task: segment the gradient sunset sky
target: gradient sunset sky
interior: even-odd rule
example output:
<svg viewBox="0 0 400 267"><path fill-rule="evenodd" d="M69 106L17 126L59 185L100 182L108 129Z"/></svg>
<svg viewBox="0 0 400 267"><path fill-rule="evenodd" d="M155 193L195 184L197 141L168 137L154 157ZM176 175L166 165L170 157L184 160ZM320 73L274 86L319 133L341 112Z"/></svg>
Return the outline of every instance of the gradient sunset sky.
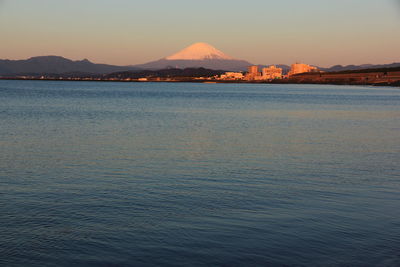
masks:
<svg viewBox="0 0 400 267"><path fill-rule="evenodd" d="M251 0L146 0L0 0L0 59L21 59L43 55L57 55L76 60L86 58L94 62L123 65L138 64L159 59L174 53L195 42L205 42L238 59L244 59L256 64L290 64L297 61L324 67L339 64L389 63L400 62L400 0Z"/></svg>

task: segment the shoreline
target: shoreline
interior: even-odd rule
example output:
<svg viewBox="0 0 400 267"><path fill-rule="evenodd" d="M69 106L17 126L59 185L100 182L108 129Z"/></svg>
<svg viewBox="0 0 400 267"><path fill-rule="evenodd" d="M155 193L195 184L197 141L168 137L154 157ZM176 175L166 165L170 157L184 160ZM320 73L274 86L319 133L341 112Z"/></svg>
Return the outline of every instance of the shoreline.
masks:
<svg viewBox="0 0 400 267"><path fill-rule="evenodd" d="M394 87L392 88L400 87L400 81L388 82L377 82L373 83L365 82L357 82L335 81L319 81L291 79L280 80L266 81L256 81L234 80L220 80L198 79L171 79L165 80L161 79L137 80L139 79L123 80L96 79L80 78L67 79L45 78L29 78L7 77L2 77L0 80L15 80L38 81L59 81L82 82L105 82L136 83L194 83L217 84L297 84L320 85L338 85L357 86Z"/></svg>

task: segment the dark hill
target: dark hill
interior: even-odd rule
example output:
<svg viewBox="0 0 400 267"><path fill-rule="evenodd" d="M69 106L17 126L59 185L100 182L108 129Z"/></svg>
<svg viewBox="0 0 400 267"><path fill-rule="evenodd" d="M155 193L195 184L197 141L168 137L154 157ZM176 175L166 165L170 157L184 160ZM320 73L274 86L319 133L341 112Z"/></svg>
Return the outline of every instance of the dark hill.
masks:
<svg viewBox="0 0 400 267"><path fill-rule="evenodd" d="M241 60L236 60L216 59L194 60L170 60L163 59L151 62L144 64L134 66L140 69L156 70L170 68L184 69L187 68L202 68L216 70L221 70L221 69L229 71L242 71L246 70L248 66L253 65L247 61Z"/></svg>
<svg viewBox="0 0 400 267"><path fill-rule="evenodd" d="M388 68L400 67L400 63L394 63L390 64L381 64L375 65L371 64L355 65L350 65L344 66L340 65L336 65L329 68L319 68L320 70L328 72L351 71L354 70L377 69Z"/></svg>
<svg viewBox="0 0 400 267"><path fill-rule="evenodd" d="M203 68L187 68L183 69L175 68L169 68L167 69L157 70L155 71L147 70L136 72L129 71L113 73L103 76L108 79L112 78L123 79L128 79L128 78L132 79L157 77L162 78L172 78L191 77L189 78L198 77L210 77L222 74L226 71L218 70L214 70Z"/></svg>
<svg viewBox="0 0 400 267"><path fill-rule="evenodd" d="M86 59L78 61L74 61L60 56L40 56L38 57L34 57L24 60L0 60L0 75L13 75L36 74L46 74L50 73L57 74L72 72L79 72L97 74L105 74L120 71L137 70L137 68L130 66L118 66L103 64L95 64Z"/></svg>

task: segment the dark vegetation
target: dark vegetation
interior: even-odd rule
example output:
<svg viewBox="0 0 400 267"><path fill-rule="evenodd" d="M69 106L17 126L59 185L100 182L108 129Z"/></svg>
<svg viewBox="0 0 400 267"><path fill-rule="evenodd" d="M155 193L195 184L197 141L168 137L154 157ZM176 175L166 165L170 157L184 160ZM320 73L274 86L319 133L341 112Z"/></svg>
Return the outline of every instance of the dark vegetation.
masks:
<svg viewBox="0 0 400 267"><path fill-rule="evenodd" d="M130 71L118 72L109 74L102 77L108 79L128 79L149 78L178 78L187 77L191 78L202 77L211 77L225 73L225 71L219 70L214 70L202 68L189 68L183 69L172 68L168 69L164 69L155 71L147 70L135 72Z"/></svg>

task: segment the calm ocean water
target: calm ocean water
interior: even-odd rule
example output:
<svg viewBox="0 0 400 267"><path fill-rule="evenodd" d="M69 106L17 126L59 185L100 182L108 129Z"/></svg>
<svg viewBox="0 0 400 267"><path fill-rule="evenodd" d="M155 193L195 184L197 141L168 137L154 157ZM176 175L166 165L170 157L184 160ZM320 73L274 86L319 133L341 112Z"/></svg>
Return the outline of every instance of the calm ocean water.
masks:
<svg viewBox="0 0 400 267"><path fill-rule="evenodd" d="M0 266L292 266L400 266L400 89L317 85L279 85L143 83L51 82L45 81L0 81Z"/></svg>

